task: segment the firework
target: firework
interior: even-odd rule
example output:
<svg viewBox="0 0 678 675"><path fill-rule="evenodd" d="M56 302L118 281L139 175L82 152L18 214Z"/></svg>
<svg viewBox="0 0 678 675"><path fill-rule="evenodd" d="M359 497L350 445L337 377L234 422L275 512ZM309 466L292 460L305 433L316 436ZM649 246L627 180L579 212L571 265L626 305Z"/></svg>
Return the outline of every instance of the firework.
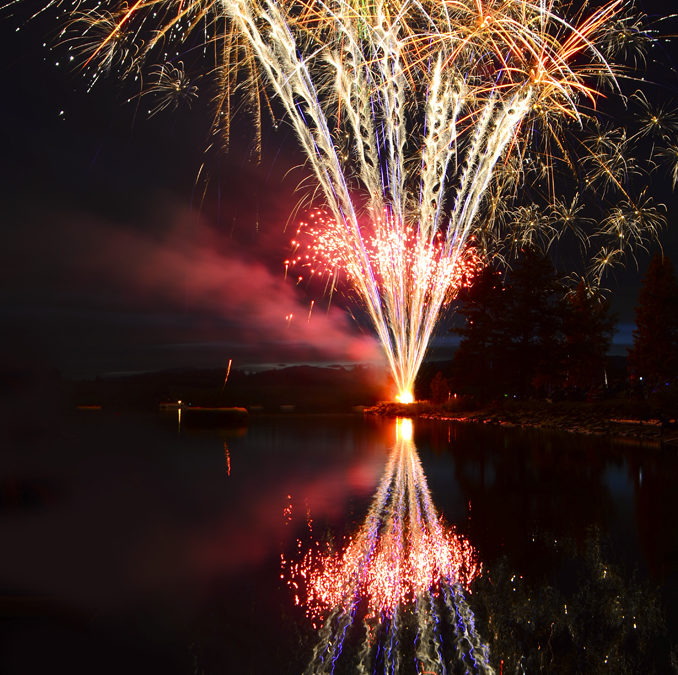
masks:
<svg viewBox="0 0 678 675"><path fill-rule="evenodd" d="M155 67L153 72L154 80L152 85L146 93L155 95L157 102L149 112L149 118L165 110L176 110L182 103L190 107L190 102L198 96L198 88L192 84L185 72L183 63L179 62L176 66L172 64L163 64Z"/></svg>
<svg viewBox="0 0 678 675"><path fill-rule="evenodd" d="M348 541L340 552L324 552L313 546L298 562L283 560L283 575L295 596L295 602L302 605L313 625L319 629L319 638L308 673L329 672L341 654L347 631L354 622L362 622L365 638L360 650L359 672L371 672L370 665L381 653L385 672L398 671L396 664L406 635L414 633L416 663L428 671L445 672L446 659L474 664L474 672L489 670L487 649L475 629L473 615L464 598L464 593L482 569L469 542L453 530L446 528L436 514L412 438L412 420L400 419L396 421L396 442L376 494L360 532ZM443 623L454 636L453 651L446 650L441 632Z"/></svg>
<svg viewBox="0 0 678 675"><path fill-rule="evenodd" d="M651 37L623 0L613 0L593 9L588 2L542 0L332 0L328 2L256 0L139 0L107 10L83 10L85 2L76 2L82 49L97 73L119 68L124 75L140 70L171 42L188 42L203 28L198 44L217 59L217 131L228 135L232 92L243 90L260 129L262 110L272 111L272 99L283 109L306 156L317 186L312 200L322 202L322 217L316 212L309 257L295 260L312 268L330 260L330 289L341 271L366 310L386 353L401 398L410 399L413 383L440 313L453 298L469 258L519 251L524 246L547 248L565 232L572 232L586 250L592 240L601 252L614 246L622 258L629 245L655 237L661 214L646 198L641 205L629 195L628 184L639 171L628 149L631 138L600 130L590 138L580 132L571 147L565 141L568 126L583 127L589 118L597 123L594 110L599 91L619 89L611 60L620 56L642 65ZM635 214L631 237L617 236L618 216L612 213L602 229L589 233L590 218L573 218L550 206L556 198L555 175L564 166L582 188L620 197ZM156 71L157 87L168 95L166 108L193 97L194 88L179 65ZM676 125L674 115L664 108L653 114L648 103L634 139L651 135L665 141ZM509 207L520 193L548 200L546 206ZM594 271L600 272L600 257L593 253ZM587 156L584 162L574 160L577 153ZM574 208L577 195L567 198Z"/></svg>
<svg viewBox="0 0 678 675"><path fill-rule="evenodd" d="M342 273L351 288L360 288L363 276L369 271L374 285L373 309L380 305L392 308L400 320L401 331L389 331L387 324L375 320L379 316L374 312L370 313L378 334L386 348L386 354L393 374L410 372L412 381L422 361L437 316L426 314L426 307L437 302L452 299L460 288L471 280L483 263L475 248L470 245L451 256L446 254L442 233L437 232L431 237L424 237L418 228L397 226L386 211L382 217L361 232L364 257L356 257L353 242L348 238L345 226L321 211L315 211L310 214L309 221L302 223L293 244L295 253L286 265L305 268L308 276L326 277L333 289ZM411 380L395 377L399 387L397 397L401 402L412 403ZM415 321L407 313L417 310L420 321ZM416 292L417 297L405 296L406 292L410 294ZM369 270L364 267L367 261Z"/></svg>

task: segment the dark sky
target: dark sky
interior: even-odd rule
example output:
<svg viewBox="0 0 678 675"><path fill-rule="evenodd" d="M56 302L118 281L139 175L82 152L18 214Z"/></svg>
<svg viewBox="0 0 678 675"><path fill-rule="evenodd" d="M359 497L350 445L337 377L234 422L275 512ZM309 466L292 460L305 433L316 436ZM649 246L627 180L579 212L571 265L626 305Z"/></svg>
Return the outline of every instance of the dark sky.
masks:
<svg viewBox="0 0 678 675"><path fill-rule="evenodd" d="M284 227L298 197L293 190L304 175L300 169L287 173L301 161L289 129L266 132L262 165L250 161L251 128L246 119L238 121L230 154L206 153L210 116L207 104L147 119L142 105L124 104L127 93L114 78L99 84L87 94L87 80L72 64L64 63L66 51L46 49L56 30L49 17L24 24L21 18L41 3L26 1L16 15L3 16L0 67L4 89L0 111L2 138L0 193L2 197L2 245L0 249L0 326L3 365L34 365L52 367L74 376L189 366L222 367L232 358L235 366L304 362L333 362L380 359L378 347L368 331L360 330L338 303L327 309L327 301L283 278L283 265L294 230ZM620 321L620 340L630 333L639 280L648 258L640 257L641 270L629 269L608 280ZM204 201L195 179L204 160L210 177ZM678 263L678 237L669 231L664 238L666 252ZM317 300L311 320L307 321L311 299Z"/></svg>
<svg viewBox="0 0 678 675"><path fill-rule="evenodd" d="M87 81L75 67L57 63L65 53L43 47L54 28L46 21L29 22L19 32L9 31L20 22L5 18L1 66L6 91L1 109L3 141L1 186L3 212L0 276L0 332L5 343L3 361L54 366L71 376L188 366L222 367L232 358L235 366L306 362L333 362L382 359L370 333L359 329L345 312L319 298L308 322L312 294L284 277L284 261L288 256L295 223L284 229L299 196L294 189L304 175L301 170L291 170L301 162L289 129L267 134L261 165L251 160L251 125L247 119L237 122L230 154L204 153L209 140L210 111L206 104L148 119L142 108L124 102L127 94L113 78L86 92ZM195 179L204 160L209 178L206 195Z"/></svg>

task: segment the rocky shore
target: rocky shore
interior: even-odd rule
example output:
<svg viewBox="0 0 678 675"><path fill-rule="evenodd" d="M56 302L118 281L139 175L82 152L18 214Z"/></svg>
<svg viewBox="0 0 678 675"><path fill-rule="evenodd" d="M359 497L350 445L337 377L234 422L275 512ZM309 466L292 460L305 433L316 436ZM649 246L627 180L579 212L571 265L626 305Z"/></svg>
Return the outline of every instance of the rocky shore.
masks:
<svg viewBox="0 0 678 675"><path fill-rule="evenodd" d="M633 414L626 405L602 405L583 403L551 403L538 401L488 407L475 410L456 410L448 405L437 406L427 402L419 402L407 405L397 403L385 402L366 410L367 414L480 424L490 424L508 427L532 428L588 435L596 435L630 439L640 442L678 447L678 421L673 418L668 419L645 415Z"/></svg>

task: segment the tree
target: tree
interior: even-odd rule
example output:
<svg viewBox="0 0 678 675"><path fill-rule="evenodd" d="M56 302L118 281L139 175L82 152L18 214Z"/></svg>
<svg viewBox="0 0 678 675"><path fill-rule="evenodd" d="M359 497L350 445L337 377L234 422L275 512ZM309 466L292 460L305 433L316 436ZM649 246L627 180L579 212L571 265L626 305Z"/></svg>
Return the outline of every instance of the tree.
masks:
<svg viewBox="0 0 678 675"><path fill-rule="evenodd" d="M512 390L524 396L536 392L549 392L557 379L561 368L560 347L561 343L563 288L557 277L551 260L536 249L525 249L508 277L507 296L505 306L505 333L508 340L508 351L506 355L510 369Z"/></svg>
<svg viewBox="0 0 678 675"><path fill-rule="evenodd" d="M431 382L430 386L431 394L431 402L438 404L443 403L448 400L450 394L449 385L447 380L441 371L438 371Z"/></svg>
<svg viewBox="0 0 678 675"><path fill-rule="evenodd" d="M465 326L454 330L463 337L453 362L456 385L465 387L485 398L500 396L507 393L525 396L552 389L561 368L562 320L562 289L550 260L542 254L532 249L526 249L504 281L501 273L489 266L478 275L471 287L460 294L458 313L466 318Z"/></svg>
<svg viewBox="0 0 678 675"><path fill-rule="evenodd" d="M592 293L582 281L570 294L558 279L550 259L536 250L526 249L505 278L496 270L488 266L476 277L471 287L460 292L458 313L466 318L465 326L454 330L463 337L453 361L454 384L485 398L513 394L522 396L551 395L555 388L585 391L602 383L604 375L605 357L610 344L615 319L610 313L608 304L600 294Z"/></svg>
<svg viewBox="0 0 678 675"><path fill-rule="evenodd" d="M604 378L605 358L611 342L612 333L616 319L610 313L609 304L600 293L592 292L581 280L575 290L567 296L563 308L564 360L564 387L571 390L587 390L602 383Z"/></svg>
<svg viewBox="0 0 678 675"><path fill-rule="evenodd" d="M466 319L464 325L451 330L462 337L459 347L454 357L452 365L455 385L477 394L484 398L498 395L505 390L506 382L504 351L505 291L502 274L491 266L487 266L478 273L470 287L462 289L457 299L457 313Z"/></svg>
<svg viewBox="0 0 678 675"><path fill-rule="evenodd" d="M633 344L628 357L630 374L652 388L678 377L678 287L673 266L669 259L658 254L652 258L643 280L635 313L636 329L633 334Z"/></svg>

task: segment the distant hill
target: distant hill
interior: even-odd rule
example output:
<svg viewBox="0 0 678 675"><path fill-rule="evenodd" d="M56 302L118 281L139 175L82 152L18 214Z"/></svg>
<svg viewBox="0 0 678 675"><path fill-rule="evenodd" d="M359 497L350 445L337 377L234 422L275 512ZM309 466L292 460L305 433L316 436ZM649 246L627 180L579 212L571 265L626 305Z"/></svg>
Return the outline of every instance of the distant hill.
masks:
<svg viewBox="0 0 678 675"><path fill-rule="evenodd" d="M365 366L346 367L342 366L320 367L303 365L286 367L251 373L235 370L231 371L228 381L224 382L225 370L175 370L103 377L74 383L74 403L81 405L101 405L106 407L142 409L155 408L160 402L179 401L195 405L243 406L270 412L279 411L282 407L307 412L347 411L356 406L369 406L387 397L383 370Z"/></svg>

